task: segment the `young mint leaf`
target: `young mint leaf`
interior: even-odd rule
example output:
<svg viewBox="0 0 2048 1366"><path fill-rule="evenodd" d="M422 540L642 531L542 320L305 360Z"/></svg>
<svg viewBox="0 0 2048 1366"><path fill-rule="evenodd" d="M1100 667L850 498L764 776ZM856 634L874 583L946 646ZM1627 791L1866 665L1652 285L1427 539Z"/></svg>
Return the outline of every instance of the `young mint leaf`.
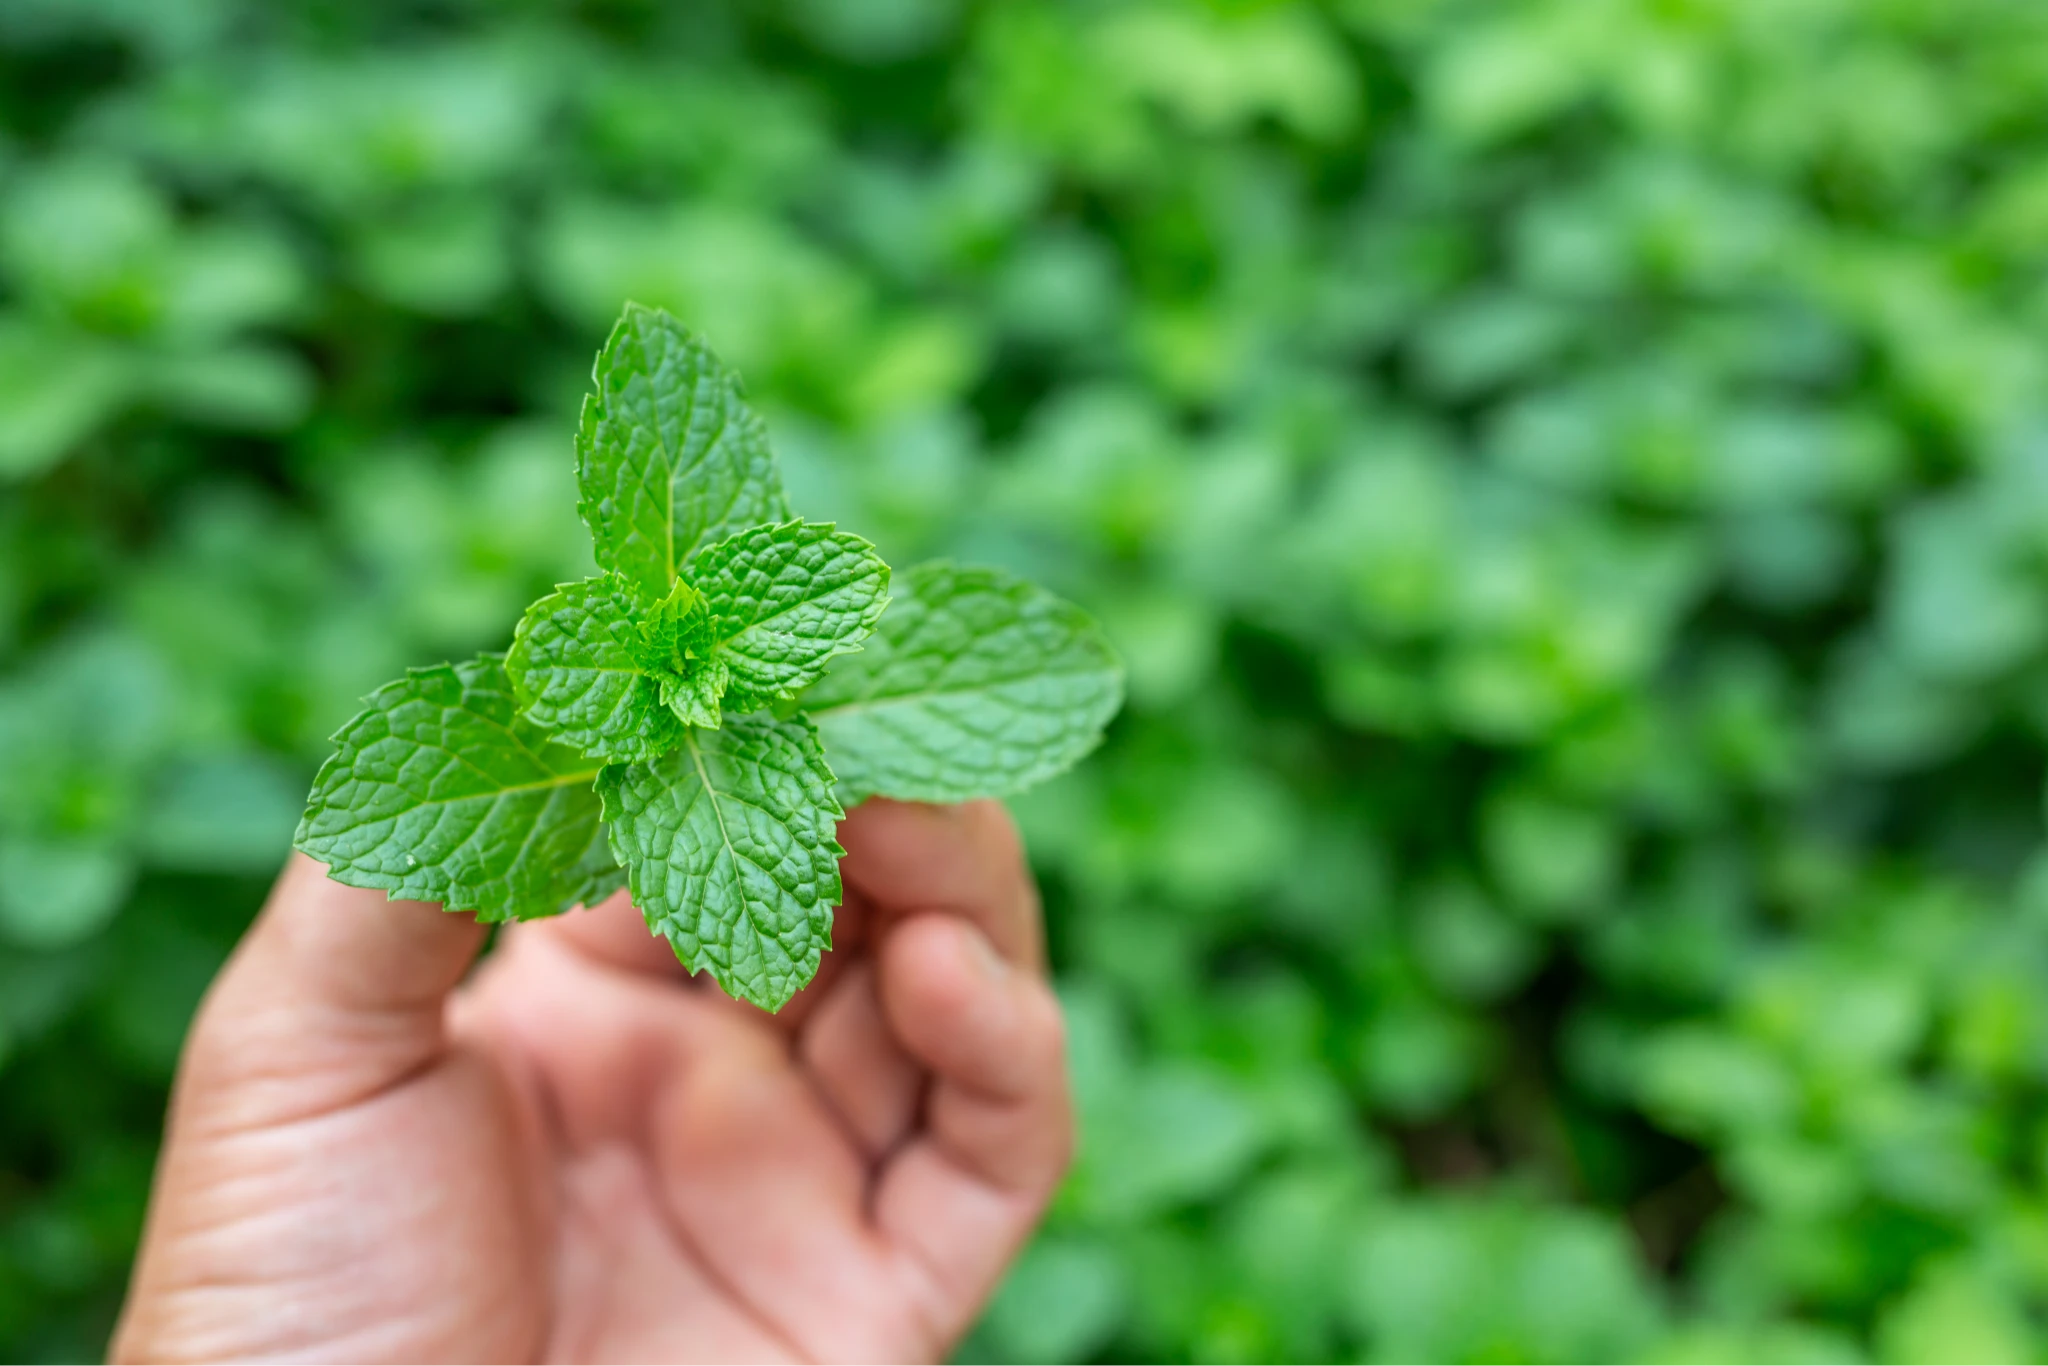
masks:
<svg viewBox="0 0 2048 1366"><path fill-rule="evenodd" d="M708 969L725 992L773 1011L815 976L841 892L835 826L842 813L815 729L801 717L785 720L757 714L728 717L723 730L689 730L681 747L649 762L606 767L597 782L613 853L626 868L634 902L692 972Z"/></svg>
<svg viewBox="0 0 2048 1366"><path fill-rule="evenodd" d="M337 747L317 777L295 840L298 848L329 865L329 875L349 885L385 890L392 898L440 901L447 910L474 910L482 920L524 919L552 914L596 896L609 877L593 847L602 808L592 788L597 766L519 715L502 656L484 655L466 663L415 670L371 695L367 708L336 733Z"/></svg>
<svg viewBox="0 0 2048 1366"><path fill-rule="evenodd" d="M715 626L705 596L680 578L667 596L648 616L642 633L648 666L660 681L660 700L685 724L716 728L721 724L720 702L730 682L729 664L718 653Z"/></svg>
<svg viewBox="0 0 2048 1366"><path fill-rule="evenodd" d="M787 520L790 514L762 420L741 398L737 379L704 345L667 313L629 304L595 364L596 393L585 400L577 441L580 512L593 537L597 563L628 578L649 602L665 597L681 566L701 548L740 529Z"/></svg>
<svg viewBox="0 0 2048 1366"><path fill-rule="evenodd" d="M647 614L626 578L614 574L564 585L532 605L519 624L505 665L526 717L592 758L629 761L650 758L679 744L685 724L665 703L661 680L650 668L652 650L642 618Z"/></svg>
<svg viewBox="0 0 2048 1366"><path fill-rule="evenodd" d="M709 661L706 668L686 678L665 677L661 680L660 695L663 705L687 725L717 729L722 723L721 699L729 676L722 661L715 658Z"/></svg>
<svg viewBox="0 0 2048 1366"><path fill-rule="evenodd" d="M856 648L872 629L888 603L889 569L869 542L828 525L798 522L751 528L706 548L690 562L685 575L705 595L715 626L718 654L730 670L732 684L723 704L728 712L752 711L790 697L819 678L831 657Z"/></svg>
<svg viewBox="0 0 2048 1366"><path fill-rule="evenodd" d="M1094 748L1122 700L1122 667L1096 622L1077 607L1003 571L931 562L901 574L893 604L861 651L835 660L822 680L799 700L818 727L847 806L873 794L934 803L1013 793L1066 769Z"/></svg>

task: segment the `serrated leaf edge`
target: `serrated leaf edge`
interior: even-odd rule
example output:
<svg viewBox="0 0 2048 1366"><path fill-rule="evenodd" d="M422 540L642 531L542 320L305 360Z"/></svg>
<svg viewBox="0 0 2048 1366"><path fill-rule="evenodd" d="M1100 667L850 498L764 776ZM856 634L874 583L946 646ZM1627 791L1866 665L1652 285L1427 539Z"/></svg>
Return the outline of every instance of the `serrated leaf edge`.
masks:
<svg viewBox="0 0 2048 1366"><path fill-rule="evenodd" d="M859 633L837 644L817 661L821 672L834 659L861 652L890 604L894 601L891 591L895 572L872 541L853 532L841 532L836 521L815 523L799 516L784 522L765 523L738 531L701 549L691 557L691 564L709 555L720 546L766 528L772 533L802 528L819 530L833 537L842 536L859 543L880 565L881 590L871 608L863 609ZM731 708L735 714L764 709L778 702L796 701L808 687L815 686L814 682L766 692L747 691L728 695L750 705ZM745 630L717 642L721 649ZM764 620L747 623L745 631L763 625ZM794 605L775 615L780 616L797 609Z"/></svg>
<svg viewBox="0 0 2048 1366"><path fill-rule="evenodd" d="M331 880L364 890L383 891L388 902L398 900L393 891L403 881L390 875L365 872L348 865L328 862L304 847L313 813L312 796L320 791L331 770L343 762L342 737L375 706L377 697L420 678L457 667L452 660L433 665L407 667L403 678L386 683L359 698L361 708L327 737L338 748L319 766L309 792L308 803L293 833L292 848L319 862ZM593 785L604 764L597 768L561 776L557 779L500 789L494 796L570 786L581 781ZM444 912L472 912L486 920L494 919L492 911L475 900L445 898L438 903ZM538 760L539 756L505 727L487 717L478 718L502 730L515 745ZM503 667L506 653L486 651L474 656L475 661L495 660ZM600 794L600 826L606 821ZM418 806L446 805L442 802L420 802Z"/></svg>
<svg viewBox="0 0 2048 1366"><path fill-rule="evenodd" d="M824 747L815 725L801 712L787 719L803 725L816 744L817 760L805 759L820 779L824 796L817 806L834 825L846 816L846 808L839 798L837 779L824 756ZM726 857L734 862L737 884L737 866L743 857L731 842L723 811L718 806L719 789L712 785L695 737L696 727L691 727L684 738L697 779L711 797ZM822 890L820 901L832 921L844 901L844 880L837 864L847 853L834 836L826 839L821 847L833 861L830 885ZM634 864L629 851L621 851L615 835L617 814L602 785L597 786L601 824L613 855L630 879ZM719 982L720 990L774 1014L815 978L815 967L810 978L798 985L788 998L767 1006ZM718 972L708 963L689 963L678 954L677 959L693 976L703 971L718 979ZM652 935L667 942L667 937L644 908L635 903ZM830 926L822 953L831 951Z"/></svg>

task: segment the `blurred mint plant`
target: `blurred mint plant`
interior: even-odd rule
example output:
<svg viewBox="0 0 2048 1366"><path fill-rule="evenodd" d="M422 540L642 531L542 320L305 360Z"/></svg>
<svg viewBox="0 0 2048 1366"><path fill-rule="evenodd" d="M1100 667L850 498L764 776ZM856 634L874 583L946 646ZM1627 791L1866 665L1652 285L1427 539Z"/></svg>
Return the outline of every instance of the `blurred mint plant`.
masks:
<svg viewBox="0 0 2048 1366"><path fill-rule="evenodd" d="M373 693L317 776L295 842L340 881L501 921L550 916L630 887L635 904L691 971L708 970L727 992L775 1011L816 974L841 891L835 821L869 794L941 803L1008 794L1063 771L1093 749L1122 700L1122 668L1096 623L1080 609L1004 572L933 562L910 569L890 598L891 570L865 539L792 517L762 421L743 400L736 376L667 313L629 304L598 359L577 438L580 508L603 574L562 586L527 609L508 652L414 671Z"/></svg>

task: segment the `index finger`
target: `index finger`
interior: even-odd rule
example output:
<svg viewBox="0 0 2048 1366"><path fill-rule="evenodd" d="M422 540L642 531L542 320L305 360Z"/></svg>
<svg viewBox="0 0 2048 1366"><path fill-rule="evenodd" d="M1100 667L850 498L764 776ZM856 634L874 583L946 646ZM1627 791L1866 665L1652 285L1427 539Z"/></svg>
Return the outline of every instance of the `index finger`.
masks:
<svg viewBox="0 0 2048 1366"><path fill-rule="evenodd" d="M1038 899L1014 824L1000 803L986 799L957 806L939 806L871 798L851 812L838 826L838 839L847 852L841 875L885 920L899 920L915 913L936 911L959 916L975 924L1006 960L1042 973L1045 965Z"/></svg>

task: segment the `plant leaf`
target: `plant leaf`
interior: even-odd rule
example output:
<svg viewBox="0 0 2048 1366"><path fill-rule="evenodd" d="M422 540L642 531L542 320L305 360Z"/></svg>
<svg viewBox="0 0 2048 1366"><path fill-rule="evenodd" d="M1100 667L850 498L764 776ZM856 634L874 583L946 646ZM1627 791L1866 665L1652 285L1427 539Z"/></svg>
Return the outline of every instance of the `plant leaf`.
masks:
<svg viewBox="0 0 2048 1366"><path fill-rule="evenodd" d="M752 528L707 548L692 561L686 573L709 603L719 655L732 675L724 706L729 713L755 710L792 697L819 678L833 656L858 648L887 607L890 570L869 542L825 524L797 522Z"/></svg>
<svg viewBox="0 0 2048 1366"><path fill-rule="evenodd" d="M930 562L901 574L892 606L860 652L834 661L823 680L799 700L819 728L847 806L875 793L906 800L949 802L1013 793L1065 770L1095 747L1122 700L1122 667L1097 624L1082 609L1003 571Z"/></svg>
<svg viewBox="0 0 2048 1366"><path fill-rule="evenodd" d="M519 715L501 655L484 655L466 663L415 670L371 695L367 708L336 733L337 752L320 769L295 838L296 847L328 864L330 877L351 885L384 890L393 898L438 901L448 910L475 910L481 920L524 919L554 914L589 898L607 876L591 852L602 808L592 786L597 766Z"/></svg>
<svg viewBox="0 0 2048 1366"><path fill-rule="evenodd" d="M612 851L626 869L635 904L691 971L709 970L726 993L775 1011L814 976L830 937L833 909L841 893L835 825L842 814L814 727L801 717L785 720L758 714L729 717L721 730L691 729L680 748L649 762L605 767L598 780Z"/></svg>
<svg viewBox="0 0 2048 1366"><path fill-rule="evenodd" d="M717 728L722 724L721 698L726 691L729 675L722 660L714 658L702 669L684 678L667 677L661 680L660 695L662 703L680 720L690 726Z"/></svg>
<svg viewBox="0 0 2048 1366"><path fill-rule="evenodd" d="M705 596L680 578L665 599L655 607L645 623L648 663L660 679L660 700L686 725L716 727L721 724L720 700L727 689L731 677L725 661L718 657L715 628Z"/></svg>
<svg viewBox="0 0 2048 1366"><path fill-rule="evenodd" d="M627 874L611 850L608 836L601 819L591 826L590 841L580 857L564 873L564 908L571 906L594 907L627 885Z"/></svg>
<svg viewBox="0 0 2048 1366"><path fill-rule="evenodd" d="M527 718L594 759L629 761L650 758L680 743L685 724L665 703L661 681L649 671L645 619L651 610L641 606L628 580L614 574L565 585L531 605L517 628L505 667Z"/></svg>
<svg viewBox="0 0 2048 1366"><path fill-rule="evenodd" d="M670 314L629 303L595 364L596 393L585 400L577 440L580 513L591 532L599 566L628 577L650 602L664 597L682 565L701 548L742 528L787 520L790 514L763 422L741 397L737 377Z"/></svg>

